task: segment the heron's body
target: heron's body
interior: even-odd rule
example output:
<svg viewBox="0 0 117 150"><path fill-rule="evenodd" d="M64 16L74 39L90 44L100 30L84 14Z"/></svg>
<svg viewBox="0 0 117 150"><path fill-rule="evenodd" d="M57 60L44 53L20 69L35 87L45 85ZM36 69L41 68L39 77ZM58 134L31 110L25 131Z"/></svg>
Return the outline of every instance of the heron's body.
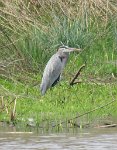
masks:
<svg viewBox="0 0 117 150"><path fill-rule="evenodd" d="M48 88L49 88L57 84L57 83L60 79L60 74L61 76L62 71L64 68L67 62L69 55L69 53L67 52L63 52L63 50L58 50L57 53L52 56L48 62L44 70L44 71L41 84L40 87L40 88L42 95L44 95Z"/></svg>
<svg viewBox="0 0 117 150"><path fill-rule="evenodd" d="M42 94L45 94L46 90L50 87L56 85L56 83L60 80L60 76L63 69L68 58L64 56L63 58L58 55L58 53L57 53L53 55L48 62L45 68L43 75L41 86L40 86Z"/></svg>

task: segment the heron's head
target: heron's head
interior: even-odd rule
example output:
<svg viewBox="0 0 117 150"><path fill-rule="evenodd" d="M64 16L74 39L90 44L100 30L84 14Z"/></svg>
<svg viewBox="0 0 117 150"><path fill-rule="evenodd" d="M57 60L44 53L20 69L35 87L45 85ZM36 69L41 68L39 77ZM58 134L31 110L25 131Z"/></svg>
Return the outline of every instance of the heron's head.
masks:
<svg viewBox="0 0 117 150"><path fill-rule="evenodd" d="M58 50L58 52L67 53L69 54L71 52L75 52L73 51L80 52L81 50L82 49L67 47L69 46L60 46Z"/></svg>

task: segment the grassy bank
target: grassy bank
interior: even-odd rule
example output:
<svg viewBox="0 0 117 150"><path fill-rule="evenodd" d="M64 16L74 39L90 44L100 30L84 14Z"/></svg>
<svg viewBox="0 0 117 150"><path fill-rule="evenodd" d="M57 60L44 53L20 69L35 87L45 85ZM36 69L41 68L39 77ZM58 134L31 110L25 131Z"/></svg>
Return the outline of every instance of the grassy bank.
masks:
<svg viewBox="0 0 117 150"><path fill-rule="evenodd" d="M48 91L46 95L42 97L39 92L38 86L32 86L31 82L26 84L22 83L5 80L0 80L2 85L0 93L4 96L0 98L3 100L2 105L0 116L1 121L9 122L7 123L13 122L17 126L21 125L21 127L26 127L27 125L33 127L39 127L47 129L54 127L58 127L58 123L63 128L68 126L75 127L84 126L89 124L89 126L101 124L101 120L103 120L103 123L112 123L111 119L117 115L117 93L116 95L117 88L116 84L109 84L111 83L105 84L83 83L73 86L75 87L70 87L69 83L66 81L61 82L61 85L57 85L56 87L49 91ZM34 77L30 78L30 79L34 80ZM69 122L70 120L70 126Z"/></svg>
<svg viewBox="0 0 117 150"><path fill-rule="evenodd" d="M17 82L9 81L5 80L1 80L1 92L3 96L3 97L0 98L3 99L3 104L2 102L3 109L1 113L0 117L2 121L9 121L24 123L24 125L27 125L31 117L33 120L35 124L40 126L44 125L45 126L49 125L51 128L54 124L55 125L64 121L67 123L67 120L72 119L75 123L77 119L73 119L73 118L93 110L99 108L99 109L93 112L88 113L83 116L78 118L78 120L81 120L76 124L81 125L87 122L88 123L93 122L91 121L97 122L98 118L103 119L110 117L110 118L113 117L117 115L117 102L115 101L106 106L106 104L112 101L117 99L117 93L116 95L117 88L116 84L106 84L82 83L71 88L67 81L65 82L66 81L61 82L61 85L58 85L53 89L47 92L47 94L43 97L40 95L38 87L34 87L29 84L25 84ZM98 107L105 105L102 109ZM13 110L14 112L14 116L12 116ZM16 101L16 107L15 104L15 99Z"/></svg>
<svg viewBox="0 0 117 150"><path fill-rule="evenodd" d="M80 1L64 1L66 2L58 1L52 2L49 0L47 2L35 1L20 1L12 0L10 1L1 1L0 5L1 9L0 26L1 31L0 50L0 96L1 101L0 114L0 120L3 121L24 122L25 126L29 121L29 117L34 119L33 123L40 126L54 125L63 121L71 119L77 122L77 119L72 119L76 116L89 112L89 113L80 117L77 124L83 124L84 120L88 122L94 121L100 118L105 118L108 116L116 116L117 114L117 68L117 15L116 17L117 9L117 1L100 1L99 3L90 1L86 2ZM84 50L79 54L72 54L64 71L63 78L60 84L48 91L46 95L42 97L40 94L39 87L44 67L51 55L55 53L61 42L69 46L82 48ZM85 63L86 66L79 77L82 82L72 87L68 84L80 66ZM112 101L114 101L108 105L105 104ZM105 107L101 108L99 107L105 105ZM96 112L91 110L96 109Z"/></svg>

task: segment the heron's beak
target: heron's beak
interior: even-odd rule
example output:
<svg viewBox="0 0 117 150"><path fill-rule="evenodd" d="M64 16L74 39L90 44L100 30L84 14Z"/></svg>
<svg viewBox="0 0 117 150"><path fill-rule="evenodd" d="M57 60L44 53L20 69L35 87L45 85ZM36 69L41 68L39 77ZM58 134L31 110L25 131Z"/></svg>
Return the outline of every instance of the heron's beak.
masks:
<svg viewBox="0 0 117 150"><path fill-rule="evenodd" d="M78 52L81 52L83 50L76 48L68 48L67 50L66 48L66 52L76 52L74 51Z"/></svg>

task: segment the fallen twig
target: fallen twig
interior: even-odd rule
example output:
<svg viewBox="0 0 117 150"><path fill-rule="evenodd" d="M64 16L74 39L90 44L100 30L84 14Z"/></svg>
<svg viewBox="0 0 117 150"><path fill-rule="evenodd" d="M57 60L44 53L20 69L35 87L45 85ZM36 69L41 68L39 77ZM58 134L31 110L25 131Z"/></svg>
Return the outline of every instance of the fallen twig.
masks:
<svg viewBox="0 0 117 150"><path fill-rule="evenodd" d="M75 84L80 83L80 81L76 81L75 83L75 81L78 77L80 75L81 71L85 66L85 64L83 64L79 69L78 71L70 82L70 85L73 86Z"/></svg>
<svg viewBox="0 0 117 150"><path fill-rule="evenodd" d="M113 127L117 127L117 124L112 124L108 125L104 125L96 127L94 128L108 128Z"/></svg>
<svg viewBox="0 0 117 150"><path fill-rule="evenodd" d="M96 108L86 112L73 118L69 119L65 121L63 121L60 123L56 124L53 126L51 127L55 127L60 125L61 124L66 123L64 122L69 122L73 120L86 115L90 113L103 108L111 104L116 101L115 99L101 106L97 107Z"/></svg>
<svg viewBox="0 0 117 150"><path fill-rule="evenodd" d="M33 134L33 132L3 132L3 134ZM2 133L2 132L1 131L1 133Z"/></svg>

